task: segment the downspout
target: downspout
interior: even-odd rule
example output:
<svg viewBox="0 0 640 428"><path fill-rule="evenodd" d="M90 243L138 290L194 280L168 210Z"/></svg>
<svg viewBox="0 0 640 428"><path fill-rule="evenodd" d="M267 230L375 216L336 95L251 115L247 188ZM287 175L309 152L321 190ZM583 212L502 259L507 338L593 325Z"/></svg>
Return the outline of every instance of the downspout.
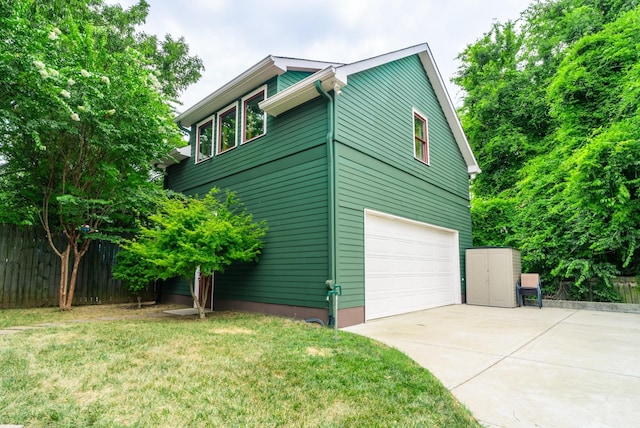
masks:
<svg viewBox="0 0 640 428"><path fill-rule="evenodd" d="M328 200L329 222L329 278L326 282L327 287L333 291L334 287L337 283L336 248L336 238L335 234L336 228L336 214L335 210L336 188L336 184L335 175L336 171L335 164L335 156L334 139L335 135L334 120L334 99L322 88L321 81L317 80L315 83L315 88L320 95L327 100L327 134L326 138L327 146L328 174L328 185L329 189ZM337 308L335 309L333 324L337 329Z"/></svg>
<svg viewBox="0 0 640 428"><path fill-rule="evenodd" d="M181 121L178 121L177 124L178 128L190 136L191 134L191 129L187 128L182 125Z"/></svg>

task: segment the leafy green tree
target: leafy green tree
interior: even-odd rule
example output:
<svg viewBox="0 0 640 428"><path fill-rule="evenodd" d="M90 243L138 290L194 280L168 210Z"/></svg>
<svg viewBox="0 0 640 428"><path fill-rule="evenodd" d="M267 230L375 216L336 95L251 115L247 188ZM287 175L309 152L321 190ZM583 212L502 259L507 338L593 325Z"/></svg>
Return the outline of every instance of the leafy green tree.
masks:
<svg viewBox="0 0 640 428"><path fill-rule="evenodd" d="M528 229L529 242L523 242L527 247L536 240L561 242L556 253L550 258L553 262L551 273L562 278L571 278L579 285L586 280L595 277L600 278L607 284L614 275L633 266L640 243L640 206L638 202L640 165L639 151L640 147L640 102L638 84L640 74L639 57L635 47L640 45L640 8L621 15L616 21L605 25L600 32L582 38L570 48L548 90L548 98L559 125L553 138L556 148L530 163L531 169L524 169L525 177L519 194L538 198L545 206L538 215L544 223ZM522 221L537 214L525 207L517 220ZM553 165L553 170L549 172L547 165Z"/></svg>
<svg viewBox="0 0 640 428"><path fill-rule="evenodd" d="M516 212L515 199L510 197L505 194L501 194L493 198L475 198L472 200L473 208L473 241L482 246L516 246L514 225L515 221L514 217Z"/></svg>
<svg viewBox="0 0 640 428"><path fill-rule="evenodd" d="M591 278L599 278L603 286L597 299L612 298L608 280L618 273L636 274L638 267L638 215L637 196L639 167L632 153L637 147L640 63L638 54L640 15L637 0L554 0L534 2L516 22L495 23L491 30L461 54L462 65L454 81L467 92L460 112L462 124L484 172L472 184L472 215L475 245L513 245L523 251L523 268L543 272L547 281L573 280L579 289Z"/></svg>
<svg viewBox="0 0 640 428"><path fill-rule="evenodd" d="M183 41L169 40L160 47L156 39L135 32L135 26L143 22L149 6L144 0L126 12L118 6L105 6L101 0L48 1L22 0L14 2L0 2L0 38L4 41L0 53L0 81L0 155L7 161L3 168L3 197L12 197L12 206L4 208L4 218L20 223L41 222L51 246L60 259L59 308L69 310L72 304L79 265L93 239L116 239L120 220L135 216L136 207L130 205L132 198L156 190L157 184L149 180L153 160L166 156L172 148L182 144L181 136L172 120L173 114L170 99L200 76L201 64L198 58L176 60L173 55L187 50ZM187 78L176 75L188 68Z"/></svg>
<svg viewBox="0 0 640 428"><path fill-rule="evenodd" d="M172 197L164 199L157 213L150 217L150 225L142 227L139 234L133 239L126 242L119 256L114 276L128 280L132 287L137 287L153 279L167 279L177 277L188 278L191 296L198 309L200 318L205 319L204 310L209 289L208 283L200 296L196 295L193 279L196 269L200 270L201 275L209 276L217 272L221 273L234 261L248 262L257 260L263 245L262 239L267 230L264 222L254 222L251 214L247 212L234 194L228 192L223 199L219 194L218 189L213 189L203 198Z"/></svg>
<svg viewBox="0 0 640 428"><path fill-rule="evenodd" d="M504 24L494 24L491 30L473 45L468 47L459 57L463 64L454 80L466 93L460 113L464 128L474 151L482 163L483 172L474 181L474 194L480 196L497 194L512 187L517 180L517 172L536 147L531 140L540 139L532 127L532 115L540 115L534 108L540 104L539 100L533 100L521 88L528 86L528 73L524 73L519 69L520 63L519 55L523 46L523 36L518 34L514 23L510 22Z"/></svg>
<svg viewBox="0 0 640 428"><path fill-rule="evenodd" d="M138 307L141 308L141 303L140 292L148 288L157 278L155 271L155 266L131 251L121 251L116 254L116 264L113 271L114 278L122 280L125 287L133 294L137 295L138 303Z"/></svg>

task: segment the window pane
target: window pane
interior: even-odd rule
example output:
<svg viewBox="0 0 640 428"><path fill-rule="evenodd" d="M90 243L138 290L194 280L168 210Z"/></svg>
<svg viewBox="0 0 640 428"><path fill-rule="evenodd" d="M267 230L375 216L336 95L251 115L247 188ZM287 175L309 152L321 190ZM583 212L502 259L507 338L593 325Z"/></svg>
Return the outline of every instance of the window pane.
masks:
<svg viewBox="0 0 640 428"><path fill-rule="evenodd" d="M219 131L220 143L219 147L221 152L233 148L236 144L236 108L232 108L226 112L221 115L219 119Z"/></svg>
<svg viewBox="0 0 640 428"><path fill-rule="evenodd" d="M420 115L414 112L414 151L415 157L425 163L429 164L429 147L428 136L427 119Z"/></svg>
<svg viewBox="0 0 640 428"><path fill-rule="evenodd" d="M209 158L212 154L212 121L208 121L208 122L202 125L198 129L198 146L197 157L196 161L203 160Z"/></svg>
<svg viewBox="0 0 640 428"><path fill-rule="evenodd" d="M244 114L245 125L244 132L244 141L250 140L264 134L264 114L257 104L264 100L264 91L263 91L253 97L245 101Z"/></svg>
<svg viewBox="0 0 640 428"><path fill-rule="evenodd" d="M415 141L415 157L422 160L424 158L423 147L422 141L420 139L416 138Z"/></svg>
<svg viewBox="0 0 640 428"><path fill-rule="evenodd" d="M420 118L416 116L414 116L414 128L415 136L416 138L420 138L421 140L425 140L425 122Z"/></svg>

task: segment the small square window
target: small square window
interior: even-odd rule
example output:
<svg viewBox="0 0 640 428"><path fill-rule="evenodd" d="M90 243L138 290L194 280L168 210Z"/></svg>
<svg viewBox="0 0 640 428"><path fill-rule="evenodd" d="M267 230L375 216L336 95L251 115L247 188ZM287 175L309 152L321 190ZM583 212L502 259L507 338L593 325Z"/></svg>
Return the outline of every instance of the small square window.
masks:
<svg viewBox="0 0 640 428"><path fill-rule="evenodd" d="M213 120L209 119L203 123L198 126L197 130L196 153L196 163L207 159L211 157L213 153Z"/></svg>
<svg viewBox="0 0 640 428"><path fill-rule="evenodd" d="M429 149L428 126L428 122L426 117L414 111L413 119L414 125L414 157L428 165L429 163Z"/></svg>
<svg viewBox="0 0 640 428"><path fill-rule="evenodd" d="M223 153L237 146L237 109L236 105L232 105L218 113L218 120L217 122L218 126L217 137L217 154Z"/></svg>
<svg viewBox="0 0 640 428"><path fill-rule="evenodd" d="M266 87L263 87L243 98L242 102L243 110L242 143L245 143L266 134L266 115L259 107L259 103L266 98Z"/></svg>

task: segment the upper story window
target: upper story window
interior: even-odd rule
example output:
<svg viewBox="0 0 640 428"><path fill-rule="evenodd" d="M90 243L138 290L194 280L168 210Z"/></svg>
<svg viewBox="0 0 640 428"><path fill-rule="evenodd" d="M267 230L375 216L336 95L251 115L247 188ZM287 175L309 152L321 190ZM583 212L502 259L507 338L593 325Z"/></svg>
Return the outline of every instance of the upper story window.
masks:
<svg viewBox="0 0 640 428"><path fill-rule="evenodd" d="M266 98L266 85L257 90L242 99L243 116L242 133L242 144L264 135L266 132L266 114L260 109L258 104Z"/></svg>
<svg viewBox="0 0 640 428"><path fill-rule="evenodd" d="M240 138L242 143L249 142L266 134L267 121L265 112L260 109L259 104L267 98L267 85L264 85L241 98L240 107L237 101L220 110L213 116L198 124L197 128L195 161L198 163L211 157L228 151L236 147ZM237 120L240 112L242 116L242 124ZM212 134L214 129L216 133Z"/></svg>
<svg viewBox="0 0 640 428"><path fill-rule="evenodd" d="M217 130L217 154L223 153L237 146L237 107L235 103L218 112Z"/></svg>
<svg viewBox="0 0 640 428"><path fill-rule="evenodd" d="M200 162L209 158L213 155L213 119L209 119L204 122L198 125L197 130L196 153L196 162Z"/></svg>
<svg viewBox="0 0 640 428"><path fill-rule="evenodd" d="M415 110L413 112L414 134L414 157L428 165L429 163L429 149L428 126L428 122L426 117Z"/></svg>

